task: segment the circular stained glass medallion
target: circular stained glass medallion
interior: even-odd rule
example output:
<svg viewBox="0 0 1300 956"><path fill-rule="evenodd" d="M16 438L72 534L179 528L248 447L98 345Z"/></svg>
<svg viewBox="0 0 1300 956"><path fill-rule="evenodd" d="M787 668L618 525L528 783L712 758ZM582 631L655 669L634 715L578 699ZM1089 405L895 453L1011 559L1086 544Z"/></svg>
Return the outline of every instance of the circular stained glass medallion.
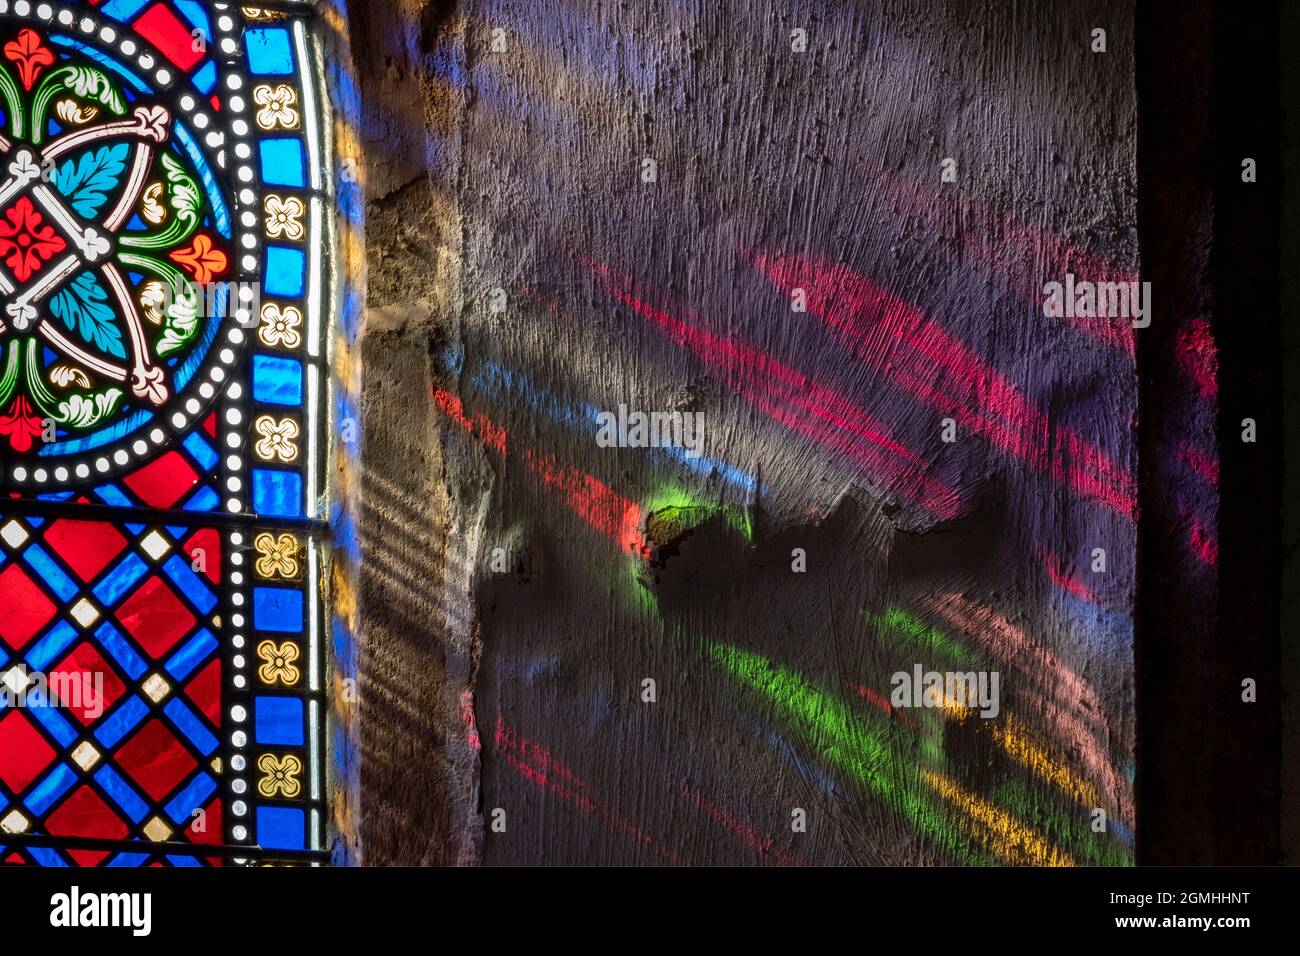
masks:
<svg viewBox="0 0 1300 956"><path fill-rule="evenodd" d="M0 481L20 488L101 478L150 458L209 411L243 349L244 301L256 278L255 235L246 231L237 209L256 204L253 193L235 194L223 167L229 137L220 99L204 97L174 74L165 58L111 23L60 5L0 2L0 463Z"/></svg>

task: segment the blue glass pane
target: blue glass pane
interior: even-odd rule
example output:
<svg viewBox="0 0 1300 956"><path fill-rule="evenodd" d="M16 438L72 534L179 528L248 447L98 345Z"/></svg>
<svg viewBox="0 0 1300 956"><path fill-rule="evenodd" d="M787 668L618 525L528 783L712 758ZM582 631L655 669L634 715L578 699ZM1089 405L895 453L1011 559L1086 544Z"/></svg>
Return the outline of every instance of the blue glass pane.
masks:
<svg viewBox="0 0 1300 956"><path fill-rule="evenodd" d="M255 511L262 515L277 517L301 517L303 504L302 482L299 475L293 472L264 469L253 469L253 494Z"/></svg>
<svg viewBox="0 0 1300 956"><path fill-rule="evenodd" d="M45 581L63 601L69 601L78 591L77 585L57 566L46 550L39 545L33 544L23 553L27 563L40 574Z"/></svg>
<svg viewBox="0 0 1300 956"><path fill-rule="evenodd" d="M207 629L201 630L166 662L165 668L170 675L179 680L186 678L218 648L218 641Z"/></svg>
<svg viewBox="0 0 1300 956"><path fill-rule="evenodd" d="M118 710L103 723L95 733L96 738L106 747L112 748L147 715L148 709L139 697L132 695L127 701L119 706Z"/></svg>
<svg viewBox="0 0 1300 956"><path fill-rule="evenodd" d="M303 702L296 698L258 696L255 702L255 739L258 744L300 746L303 742Z"/></svg>
<svg viewBox="0 0 1300 956"><path fill-rule="evenodd" d="M196 493L183 508L188 511L212 511L219 505L219 498L212 488L205 486Z"/></svg>
<svg viewBox="0 0 1300 956"><path fill-rule="evenodd" d="M259 587L254 590L254 627L259 630L286 633L300 633L303 625L303 605L301 592L289 589Z"/></svg>
<svg viewBox="0 0 1300 956"><path fill-rule="evenodd" d="M260 145L261 162L264 180L271 185L302 187L306 186L305 177L303 145L297 138L264 139Z"/></svg>
<svg viewBox="0 0 1300 956"><path fill-rule="evenodd" d="M218 741L188 706L179 698L173 698L163 709L164 713L184 736L205 756L210 755L215 751Z"/></svg>
<svg viewBox="0 0 1300 956"><path fill-rule="evenodd" d="M266 848L287 850L304 848L305 814L301 810L289 808L262 806L257 808L257 839L260 845Z"/></svg>
<svg viewBox="0 0 1300 956"><path fill-rule="evenodd" d="M137 824L148 813L148 805L110 765L104 765L95 773L94 778L120 808Z"/></svg>
<svg viewBox="0 0 1300 956"><path fill-rule="evenodd" d="M125 507L129 507L131 504L130 500L123 494L119 488L114 485L106 485L99 488L97 488L95 492L105 503Z"/></svg>
<svg viewBox="0 0 1300 956"><path fill-rule="evenodd" d="M204 9L204 4L194 0L175 0L179 12L196 28L200 30L207 36L211 36L212 32L209 19Z"/></svg>
<svg viewBox="0 0 1300 956"><path fill-rule="evenodd" d="M51 706L43 694L28 694L28 712L64 747L70 746L78 737L78 732L66 718L55 707Z"/></svg>
<svg viewBox="0 0 1300 956"><path fill-rule="evenodd" d="M175 824L186 823L193 812L207 801L216 788L216 783L208 773L200 773L179 793L164 808Z"/></svg>
<svg viewBox="0 0 1300 956"><path fill-rule="evenodd" d="M102 7L104 13L121 21L128 21L147 4L150 0L111 0Z"/></svg>
<svg viewBox="0 0 1300 956"><path fill-rule="evenodd" d="M77 639L77 633L66 621L60 621L35 645L25 654L25 659L33 670L44 671Z"/></svg>
<svg viewBox="0 0 1300 956"><path fill-rule="evenodd" d="M246 33L249 67L253 73L261 75L286 75L293 72L294 66L291 41L288 32L283 27L249 29Z"/></svg>
<svg viewBox="0 0 1300 956"><path fill-rule="evenodd" d="M254 357L252 364L253 392L255 400L262 403L281 405L300 405L303 397L302 374L302 365L297 360L259 355Z"/></svg>
<svg viewBox="0 0 1300 956"><path fill-rule="evenodd" d="M215 86L217 81L217 75L215 63L209 62L194 75L193 80L196 87L203 93L210 93Z"/></svg>
<svg viewBox="0 0 1300 956"><path fill-rule="evenodd" d="M133 553L122 560L94 590L95 595L102 604L114 605L125 592L144 576L148 569L142 559Z"/></svg>
<svg viewBox="0 0 1300 956"><path fill-rule="evenodd" d="M185 438L183 443L185 447L195 459L204 469L211 470L215 468L219 460L219 456L206 439L200 432L194 432Z"/></svg>
<svg viewBox="0 0 1300 956"><path fill-rule="evenodd" d="M178 555L173 555L164 566L165 573L197 608L204 614L210 613L217 603L217 599L202 579L191 568L188 557L184 558Z"/></svg>
<svg viewBox="0 0 1300 956"><path fill-rule="evenodd" d="M271 246L267 248L264 288L269 295L281 297L296 297L302 295L305 287L305 254L298 250L275 246Z"/></svg>
<svg viewBox="0 0 1300 956"><path fill-rule="evenodd" d="M117 629L112 623L106 621L94 632L100 644L133 680L140 678L145 672L147 665L130 643Z"/></svg>
<svg viewBox="0 0 1300 956"><path fill-rule="evenodd" d="M76 783L77 776L65 763L60 763L37 786L25 800L27 807L37 814L42 815Z"/></svg>

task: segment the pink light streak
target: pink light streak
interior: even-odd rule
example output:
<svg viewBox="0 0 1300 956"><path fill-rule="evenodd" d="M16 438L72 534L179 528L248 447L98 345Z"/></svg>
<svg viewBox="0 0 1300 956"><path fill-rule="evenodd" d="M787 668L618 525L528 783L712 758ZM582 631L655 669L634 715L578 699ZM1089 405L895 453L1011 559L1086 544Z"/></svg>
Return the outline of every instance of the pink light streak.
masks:
<svg viewBox="0 0 1300 956"><path fill-rule="evenodd" d="M976 198L955 191L952 186L943 186L943 195L905 175L864 158L854 162L904 215L916 215L941 234L957 239L970 254L1025 301L1040 307L1044 300L1043 286L1050 281L1064 282L1067 273L1074 273L1079 281L1128 283L1139 281L1139 275L1131 269L1111 263L1055 233L1029 225L998 212ZM1061 317L1078 330L1106 344L1129 353L1135 352L1133 332L1129 319Z"/></svg>
<svg viewBox="0 0 1300 956"><path fill-rule="evenodd" d="M1192 516L1190 520L1190 527L1188 537L1188 545L1191 552L1199 561L1208 566L1213 566L1217 563L1219 551L1216 537L1213 530L1204 525L1197 517Z"/></svg>
<svg viewBox="0 0 1300 956"><path fill-rule="evenodd" d="M687 323L637 297L631 278L610 268L590 261L584 263L605 282L612 296L652 322L679 346L685 347L725 374L728 384L775 421L849 457L891 489L942 518L952 518L962 511L961 498L954 490L926 475L930 462L892 437L888 428L840 394L739 341L727 339Z"/></svg>
<svg viewBox="0 0 1300 956"><path fill-rule="evenodd" d="M920 724L908 714L894 707L889 700L877 692L863 685L845 681L844 686L886 714L915 729L920 729Z"/></svg>
<svg viewBox="0 0 1300 956"><path fill-rule="evenodd" d="M624 497L596 477L549 454L540 453L525 447L522 456L532 472L547 489L560 495L570 509L593 528L613 541L622 550L639 555L645 554L647 549L641 530L644 514L639 504ZM442 389L434 389L434 400L453 423L505 458L509 458L509 441L505 429L480 412L471 419L466 415L460 398Z"/></svg>
<svg viewBox="0 0 1300 956"><path fill-rule="evenodd" d="M588 782L576 774L540 744L520 734L499 716L495 738L497 750L501 757L527 781L568 801L585 814L600 820L608 829L621 834L644 846L651 847L664 858L675 864L681 862L677 853L618 814L603 807L591 796Z"/></svg>
<svg viewBox="0 0 1300 956"><path fill-rule="evenodd" d="M1033 699L1047 730L1068 752L1072 751L1103 794L1108 796L1122 821L1130 826L1134 823L1130 787L1113 763L1102 741L1112 736L1096 693L1080 676L1021 629L1012 624L1004 616L958 593L949 593L925 602L926 606L945 620L954 628L970 635L1004 666L1016 669L1024 679L1029 698Z"/></svg>
<svg viewBox="0 0 1300 956"><path fill-rule="evenodd" d="M1219 466L1217 455L1210 455L1195 447L1184 443L1179 449L1179 458L1188 465L1191 470L1212 486L1217 487L1219 480Z"/></svg>
<svg viewBox="0 0 1300 956"><path fill-rule="evenodd" d="M913 396L1036 469L1126 517L1133 518L1136 499L1134 481L1127 472L1071 428L1053 426L1045 413L1030 404L1003 375L920 311L844 265L804 256L755 254L754 265L788 297L798 288L806 291L810 313L825 321L860 360L895 381Z"/></svg>
<svg viewBox="0 0 1300 956"><path fill-rule="evenodd" d="M530 468L548 488L559 493L571 509L592 527L617 543L620 549L635 554L644 554L645 544L641 531L643 512L638 504L620 495L603 482L591 475L548 454L543 455L526 448L524 456Z"/></svg>
<svg viewBox="0 0 1300 956"><path fill-rule="evenodd" d="M1192 319L1179 329L1178 336L1177 359L1179 367L1202 397L1215 401L1218 394L1218 353L1210 323L1203 317L1199 316Z"/></svg>
<svg viewBox="0 0 1300 956"><path fill-rule="evenodd" d="M704 797L699 790L683 784L680 788L681 794L691 800L694 805L702 810L737 836L761 856L773 856L781 866L794 867L802 867L806 865L805 861L800 857L787 851L776 844L775 839L769 835L761 835L746 823Z"/></svg>
<svg viewBox="0 0 1300 956"><path fill-rule="evenodd" d="M1038 546L1038 553L1043 561L1049 578L1055 586L1091 604L1099 605L1098 599L1092 590L1080 580L1070 574L1062 559L1045 548Z"/></svg>

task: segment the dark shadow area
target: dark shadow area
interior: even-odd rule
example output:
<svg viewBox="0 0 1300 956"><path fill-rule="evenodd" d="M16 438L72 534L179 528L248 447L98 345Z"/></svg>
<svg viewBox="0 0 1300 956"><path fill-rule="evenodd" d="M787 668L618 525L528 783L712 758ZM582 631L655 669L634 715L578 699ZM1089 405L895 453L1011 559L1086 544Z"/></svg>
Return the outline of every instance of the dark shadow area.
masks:
<svg viewBox="0 0 1300 956"><path fill-rule="evenodd" d="M1139 229L1143 279L1153 282L1155 302L1153 325L1137 334L1141 376L1141 504L1136 661L1138 682L1138 862L1148 864L1272 864L1279 861L1280 678L1279 669L1281 390L1278 257L1280 180L1277 4L1241 8L1208 3L1139 3L1137 57L1140 145ZM1245 182L1243 161L1256 161L1256 181ZM1243 440L1244 418L1254 421L1255 440ZM1244 700L1246 679L1254 682L1254 702Z"/></svg>

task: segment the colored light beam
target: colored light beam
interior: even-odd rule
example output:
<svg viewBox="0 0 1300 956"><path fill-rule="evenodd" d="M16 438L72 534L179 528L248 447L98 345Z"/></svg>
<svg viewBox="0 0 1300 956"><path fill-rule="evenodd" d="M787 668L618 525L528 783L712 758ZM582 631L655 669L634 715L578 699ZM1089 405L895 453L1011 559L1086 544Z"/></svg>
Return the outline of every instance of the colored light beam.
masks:
<svg viewBox="0 0 1300 956"><path fill-rule="evenodd" d="M729 386L778 423L840 453L866 469L879 483L942 518L952 518L963 510L959 494L929 476L930 461L893 438L889 429L836 391L736 340L724 338L682 321L664 309L642 301L632 278L607 266L584 260L584 264L604 283L612 296L655 324L679 346L687 347L703 361L724 372Z"/></svg>
<svg viewBox="0 0 1300 956"><path fill-rule="evenodd" d="M1056 427L1044 412L1030 404L1000 372L985 362L968 347L914 307L844 265L809 256L758 253L753 256L754 266L788 297L801 288L807 296L809 312L828 324L858 359L893 380L908 393L1027 464L1131 519L1137 494L1132 476L1070 427Z"/></svg>
<svg viewBox="0 0 1300 956"><path fill-rule="evenodd" d="M528 408L577 431L593 434L599 426L600 410L587 403L571 401L556 395L531 382L523 373L491 361L480 362L472 375L467 376L470 385L493 400L521 400ZM693 456L685 449L678 446L643 448L642 453L659 462L677 467L684 467L706 477L718 477L750 496L756 494L758 483L756 477L729 462L705 455ZM446 359L449 367L458 375L464 357L453 354Z"/></svg>
<svg viewBox="0 0 1300 956"><path fill-rule="evenodd" d="M1012 758L1045 781L1056 786L1068 795L1085 801L1089 807L1104 806L1109 810L1124 806L1120 801L1101 798L1096 787L1063 762L1051 756L1046 746L1036 740L1027 728L1015 717L1007 715L1004 723L995 723L994 740ZM866 615L876 628L878 636L887 635L892 630L910 636L918 647L956 659L969 668L984 667L982 656L969 653L950 638L901 609L894 608L881 615ZM1104 761L1103 777L1119 787L1118 775L1109 761ZM1082 734L1094 739L1093 733L1072 719L1073 740ZM1021 640L1016 650L1028 650L1028 636L1018 633L1013 635ZM1100 768L1095 761L1104 757L1094 753L1094 771Z"/></svg>
<svg viewBox="0 0 1300 956"><path fill-rule="evenodd" d="M616 543L622 551L638 555L644 554L646 549L642 534L643 511L638 504L622 496L596 477L549 454L538 453L526 448L522 455L532 473L539 478L543 485L563 499L570 509L594 529ZM509 457L509 443L506 431L480 412L471 419L465 414L461 400L456 396L442 389L435 389L434 398L452 422L504 457Z"/></svg>
<svg viewBox="0 0 1300 956"><path fill-rule="evenodd" d="M1099 606L1098 598L1090 588L1076 577L1070 574L1063 559L1040 545L1037 549L1040 558L1043 562L1049 579L1053 585L1085 602Z"/></svg>
<svg viewBox="0 0 1300 956"><path fill-rule="evenodd" d="M434 389L435 401L453 423L480 440L486 447L494 449L504 457L508 455L508 443L504 429L496 425L482 413L478 413L472 420L465 415L461 398L443 389Z"/></svg>
<svg viewBox="0 0 1300 956"><path fill-rule="evenodd" d="M1116 768L1101 740L1111 736L1097 697L1091 687L1054 655L1000 615L959 594L951 593L926 601L928 608L956 628L974 636L982 648L1003 666L1014 668L1026 681L1025 693L1035 702L1052 735L1076 749L1084 769L1096 781L1123 822L1132 826L1131 788Z"/></svg>
<svg viewBox="0 0 1300 956"><path fill-rule="evenodd" d="M1041 308L1045 297L1042 289L1047 281L1063 281L1066 273L1074 273L1081 281L1127 283L1139 281L1136 271L1111 263L1061 236L998 213L979 200L945 186L941 195L922 183L869 159L858 159L855 164L871 176L872 183L883 188L884 194L900 215L918 215L943 236L957 242L982 266L997 276L1022 300ZM1061 318L1091 337L1130 354L1134 352L1134 339L1130 321L1065 316Z"/></svg>
<svg viewBox="0 0 1300 956"><path fill-rule="evenodd" d="M497 750L502 759L527 781L568 801L580 811L601 821L607 828L657 852L665 859L675 864L682 862L677 853L620 815L600 805L591 794L589 783L575 773L543 746L519 733L499 716L495 737Z"/></svg>
<svg viewBox="0 0 1300 956"><path fill-rule="evenodd" d="M942 797L958 809L967 818L965 828L975 837L1009 862L1018 865L1059 867L1075 865L1069 855L1051 845L1033 830L999 807L969 792L942 774L929 770L921 770L921 778Z"/></svg>
<svg viewBox="0 0 1300 956"><path fill-rule="evenodd" d="M1068 865L1070 857L1056 850L1034 830L988 802L967 793L944 776L924 769L918 774L907 769L907 757L894 751L866 727L849 706L802 678L756 654L723 644L712 644L708 649L712 658L743 683L780 706L819 751L822 757L873 790L939 845L965 863L987 862L976 849L958 837L941 805L934 801L934 793L955 806L966 816L965 830L997 856L1009 862L1040 860Z"/></svg>
<svg viewBox="0 0 1300 956"><path fill-rule="evenodd" d="M777 845L775 839L769 835L760 835L751 826L705 798L698 789L683 784L680 788L680 793L687 798L696 806L737 836L761 856L773 856L781 866L794 867L802 867L806 865L803 859Z"/></svg>
<svg viewBox="0 0 1300 956"><path fill-rule="evenodd" d="M1045 794L1030 781L1020 778L1008 778L995 784L988 796L989 801L1007 808L1023 819L1033 820L1043 832L1051 833L1060 846L1068 847L1076 862L1085 862L1091 866L1133 866L1133 832L1114 817L1108 817L1104 831L1100 833L1093 829L1094 819L1092 812L1080 813L1077 803L1046 799Z"/></svg>
<svg viewBox="0 0 1300 956"><path fill-rule="evenodd" d="M901 608L891 607L882 614L870 614L864 611L859 611L876 631L877 637L889 642L895 634L904 636L912 649L918 649L941 655L969 668L976 667L982 663L980 657L938 630Z"/></svg>
<svg viewBox="0 0 1300 956"><path fill-rule="evenodd" d="M530 468L546 486L563 498L570 509L595 529L618 544L620 550L640 556L646 551L641 532L643 512L638 504L620 495L606 484L593 476L548 454L543 455L526 448L524 456Z"/></svg>
<svg viewBox="0 0 1300 956"><path fill-rule="evenodd" d="M888 698L864 685L845 681L844 686L888 716L899 719L904 724L917 730L921 729L917 721L901 709L894 707Z"/></svg>
<svg viewBox="0 0 1300 956"><path fill-rule="evenodd" d="M997 744L1018 763L1043 780L1055 786L1072 799L1088 807L1101 807L1102 799L1093 785L1078 774L1064 762L1052 756L1014 715L1006 714L993 722L992 735Z"/></svg>
<svg viewBox="0 0 1300 956"><path fill-rule="evenodd" d="M1217 455L1210 455L1188 444L1182 444L1179 449L1179 458L1196 474L1213 487L1217 487L1219 480L1219 464Z"/></svg>
<svg viewBox="0 0 1300 956"><path fill-rule="evenodd" d="M1217 563L1219 552L1218 544L1213 530L1195 516L1191 516L1189 524L1188 537L1188 547L1192 554L1202 563L1208 566L1213 566Z"/></svg>
<svg viewBox="0 0 1300 956"><path fill-rule="evenodd" d="M1218 389L1218 352L1212 328L1204 316L1198 316L1185 323L1178 331L1177 358L1179 367L1190 381L1198 394L1212 402L1217 401Z"/></svg>

